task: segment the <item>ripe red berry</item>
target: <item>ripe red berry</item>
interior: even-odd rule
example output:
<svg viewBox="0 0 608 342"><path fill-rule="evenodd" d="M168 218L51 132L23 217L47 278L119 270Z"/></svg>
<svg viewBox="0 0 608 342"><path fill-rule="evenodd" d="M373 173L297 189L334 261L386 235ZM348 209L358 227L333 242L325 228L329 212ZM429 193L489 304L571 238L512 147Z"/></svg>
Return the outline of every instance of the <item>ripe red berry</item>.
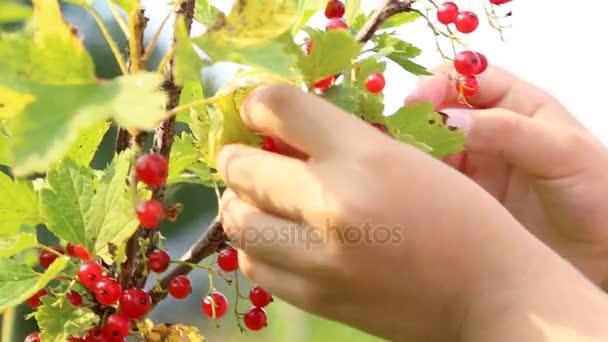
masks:
<svg viewBox="0 0 608 342"><path fill-rule="evenodd" d="M120 298L122 291L119 282L115 279L108 277L103 277L95 286L94 291L94 295L96 299L100 304L107 305L112 305L116 303Z"/></svg>
<svg viewBox="0 0 608 342"><path fill-rule="evenodd" d="M479 59L480 63L479 69L477 70L477 74L480 74L484 72L488 67L488 61L485 55L481 53L477 52L476 52Z"/></svg>
<svg viewBox="0 0 608 342"><path fill-rule="evenodd" d="M136 172L137 178L149 186L154 187L158 187L165 183L168 175L168 162L163 156L157 153L151 153L140 156L136 163Z"/></svg>
<svg viewBox="0 0 608 342"><path fill-rule="evenodd" d="M24 339L24 342L39 342L41 341L40 337L40 333L39 332L35 332L30 334Z"/></svg>
<svg viewBox="0 0 608 342"><path fill-rule="evenodd" d="M377 73L372 73L367 77L366 82L366 87L369 92L376 93L380 93L384 88L386 83L383 74L381 73L375 72Z"/></svg>
<svg viewBox="0 0 608 342"><path fill-rule="evenodd" d="M153 251L148 255L148 268L152 271L157 273L161 273L166 271L170 264L170 256L166 250L157 249Z"/></svg>
<svg viewBox="0 0 608 342"><path fill-rule="evenodd" d="M311 40L308 40L303 44L302 49L304 54L309 56L312 51L312 49L313 45Z"/></svg>
<svg viewBox="0 0 608 342"><path fill-rule="evenodd" d="M344 16L345 12L345 8L344 4L340 1L336 0L330 0L327 4L325 11L325 14L326 18L330 19L337 18L341 18Z"/></svg>
<svg viewBox="0 0 608 342"><path fill-rule="evenodd" d="M266 306L273 301L273 298L271 294L260 287L256 286L251 289L249 294L249 298L251 302L255 307L259 307L261 308Z"/></svg>
<svg viewBox="0 0 608 342"><path fill-rule="evenodd" d="M111 340L117 338L119 339L128 336L130 331L130 323L129 318L124 315L120 313L114 313L108 316L102 329L102 333L105 338Z"/></svg>
<svg viewBox="0 0 608 342"><path fill-rule="evenodd" d="M338 18L333 18L335 19L330 19L326 26L325 30L327 31L344 29L348 29L348 26L346 22L342 19Z"/></svg>
<svg viewBox="0 0 608 342"><path fill-rule="evenodd" d="M69 255L73 257L76 257L80 259L85 261L90 260L90 255L84 246L78 245L74 245L70 243L68 243L66 247L67 253Z"/></svg>
<svg viewBox="0 0 608 342"><path fill-rule="evenodd" d="M265 136L263 137L262 138L262 143L261 148L266 151L281 154L281 150L275 138L269 136Z"/></svg>
<svg viewBox="0 0 608 342"><path fill-rule="evenodd" d="M327 89L327 88L331 86L335 78L335 76L331 75L333 76L330 76L321 80L317 81L314 86L316 90L323 91Z"/></svg>
<svg viewBox="0 0 608 342"><path fill-rule="evenodd" d="M201 308L205 315L210 318L220 318L224 316L228 309L228 305L226 297L219 292L215 291L210 295L206 296L203 300L201 304Z"/></svg>
<svg viewBox="0 0 608 342"><path fill-rule="evenodd" d="M191 283L188 277L183 275L173 277L170 282L168 289L169 293L176 299L183 299L187 297L191 294L192 290Z"/></svg>
<svg viewBox="0 0 608 342"><path fill-rule="evenodd" d="M108 341L104 336L101 328L95 327L87 332L85 339L86 342L108 342Z"/></svg>
<svg viewBox="0 0 608 342"><path fill-rule="evenodd" d="M159 227L162 220L165 214L164 209L162 205L159 201L155 200L151 200L147 201L144 201L139 204L136 209L137 216L139 220L142 227L149 229L154 229Z"/></svg>
<svg viewBox="0 0 608 342"><path fill-rule="evenodd" d="M491 3L495 5L500 5L513 1L511 0L490 0L490 4Z"/></svg>
<svg viewBox="0 0 608 342"><path fill-rule="evenodd" d="M78 277L81 283L86 287L92 290L98 282L102 279L103 275L103 270L100 265L96 263L91 261L87 261L82 263L79 267L78 272Z"/></svg>
<svg viewBox="0 0 608 342"><path fill-rule="evenodd" d="M30 307L35 308L39 307L42 304L40 299L44 296L48 295L49 291L45 288L41 289L31 297L27 300L27 303Z"/></svg>
<svg viewBox="0 0 608 342"><path fill-rule="evenodd" d="M133 319L139 319L143 317L150 311L152 304L151 297L147 293L147 292L140 288L132 288L126 290L122 292L120 300L120 311L126 316Z"/></svg>
<svg viewBox="0 0 608 342"><path fill-rule="evenodd" d="M388 130L385 125L384 125L380 123L372 123L370 124L381 132L387 134L388 134Z"/></svg>
<svg viewBox="0 0 608 342"><path fill-rule="evenodd" d="M86 342L86 340L81 338L71 337L70 337L66 340L69 342Z"/></svg>
<svg viewBox="0 0 608 342"><path fill-rule="evenodd" d="M39 255L39 262L42 268L44 269L48 269L52 263L56 260L58 256L54 253L50 252L51 251L42 250ZM64 254L64 252L62 248L58 246L52 248L54 250L60 254Z"/></svg>
<svg viewBox="0 0 608 342"><path fill-rule="evenodd" d="M218 265L223 271L228 272L233 272L239 268L238 257L238 252L234 247L228 246L219 251L217 259Z"/></svg>
<svg viewBox="0 0 608 342"><path fill-rule="evenodd" d="M78 306L82 305L83 301L81 294L75 291L70 291L66 296L68 300L74 306Z"/></svg>
<svg viewBox="0 0 608 342"><path fill-rule="evenodd" d="M452 23L455 21L459 11L458 6L454 2L448 1L438 6L437 13L437 18L440 23L447 25Z"/></svg>
<svg viewBox="0 0 608 342"><path fill-rule="evenodd" d="M453 62L455 68L457 72L461 74L468 75L479 74L482 69L482 63L481 59L480 54L472 51L460 51L455 57Z"/></svg>
<svg viewBox="0 0 608 342"><path fill-rule="evenodd" d="M476 95L479 91L479 84L477 78L473 75L460 75L457 81L456 86L457 91L467 97L471 97Z"/></svg>
<svg viewBox="0 0 608 342"><path fill-rule="evenodd" d="M455 21L455 25L457 30L462 33L470 33L474 31L478 27L479 23L479 19L477 15L473 12L469 11L462 11L458 13Z"/></svg>
<svg viewBox="0 0 608 342"><path fill-rule="evenodd" d="M257 331L263 329L267 324L267 318L265 310L261 308L257 307L253 307L244 315L243 320L248 329L253 331Z"/></svg>

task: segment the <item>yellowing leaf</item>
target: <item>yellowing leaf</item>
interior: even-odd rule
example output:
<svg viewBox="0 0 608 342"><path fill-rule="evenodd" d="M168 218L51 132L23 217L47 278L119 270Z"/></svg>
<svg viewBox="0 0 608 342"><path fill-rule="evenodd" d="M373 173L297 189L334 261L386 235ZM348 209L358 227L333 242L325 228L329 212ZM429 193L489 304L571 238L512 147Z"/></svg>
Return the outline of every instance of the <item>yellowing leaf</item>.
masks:
<svg viewBox="0 0 608 342"><path fill-rule="evenodd" d="M9 88L0 86L0 119L5 118L11 118L24 109L28 105L36 99L32 95L25 93L21 93L13 90Z"/></svg>
<svg viewBox="0 0 608 342"><path fill-rule="evenodd" d="M40 214L39 202L37 196L32 187L29 183L22 181L14 181L8 176L0 171L0 235L11 235L16 233L22 224L33 226L43 221Z"/></svg>
<svg viewBox="0 0 608 342"><path fill-rule="evenodd" d="M25 249L37 246L37 240L35 232L31 228L30 231L24 231L14 235L6 235L0 234L0 257L10 257L17 254Z"/></svg>
<svg viewBox="0 0 608 342"><path fill-rule="evenodd" d="M152 322L148 320L146 323L147 326L142 329L140 323L140 329L144 335L144 339L149 342L201 342L205 340L196 327L189 326L181 324L167 324L165 323L152 326Z"/></svg>
<svg viewBox="0 0 608 342"><path fill-rule="evenodd" d="M31 16L32 12L31 8L23 4L17 3L12 0L0 0L0 24L20 21L26 19Z"/></svg>

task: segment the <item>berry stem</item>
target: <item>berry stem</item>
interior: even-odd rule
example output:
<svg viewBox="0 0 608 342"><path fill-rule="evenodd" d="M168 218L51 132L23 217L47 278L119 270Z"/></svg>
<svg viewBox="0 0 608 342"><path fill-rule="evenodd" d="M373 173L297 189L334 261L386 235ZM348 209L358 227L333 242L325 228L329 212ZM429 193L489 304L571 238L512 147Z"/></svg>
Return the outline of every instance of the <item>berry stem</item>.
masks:
<svg viewBox="0 0 608 342"><path fill-rule="evenodd" d="M37 244L36 247L38 248L46 251L53 254L58 257L62 257L63 255L55 250L54 249L42 244Z"/></svg>
<svg viewBox="0 0 608 342"><path fill-rule="evenodd" d="M242 320L238 318L242 316L243 315L239 313L239 301L242 297L244 299L247 297L242 296L240 291L239 282L238 272L236 270L234 273L234 281L236 294L235 299L234 306L233 310L236 318L237 325L239 329L241 332L245 331L245 327L241 324Z"/></svg>

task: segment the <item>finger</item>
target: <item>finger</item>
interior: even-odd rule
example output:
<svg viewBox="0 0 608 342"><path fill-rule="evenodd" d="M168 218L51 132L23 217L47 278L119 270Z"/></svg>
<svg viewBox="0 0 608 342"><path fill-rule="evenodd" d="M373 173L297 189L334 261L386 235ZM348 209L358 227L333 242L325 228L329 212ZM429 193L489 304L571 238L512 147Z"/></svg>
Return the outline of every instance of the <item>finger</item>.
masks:
<svg viewBox="0 0 608 342"><path fill-rule="evenodd" d="M266 263L279 267L290 268L297 273L307 274L312 269L323 263L319 260L324 254L323 249L324 237L322 233L317 233L309 226L282 219L267 213L242 201L231 191L227 189L222 198L221 221L225 231L235 246L245 251L249 255Z"/></svg>
<svg viewBox="0 0 608 342"><path fill-rule="evenodd" d="M506 161L532 176L549 179L566 177L579 171L589 159L588 153L593 150L593 140L583 132L577 129L535 119L504 109L490 109L488 110L462 110L448 111L448 124L461 128L468 136L466 147L468 152L498 155L502 156Z"/></svg>
<svg viewBox="0 0 608 342"><path fill-rule="evenodd" d="M246 99L241 110L241 116L245 124L255 131L261 132L266 135L277 137L286 143L312 157L320 157L352 150L363 143L361 136L369 135L369 131L365 124L328 102L314 95L305 93L294 87L287 85L275 85L256 89ZM336 128L340 129L345 134L336 134Z"/></svg>
<svg viewBox="0 0 608 342"><path fill-rule="evenodd" d="M242 199L255 206L269 213L285 218L301 222L315 222L319 218L319 214L331 204L324 194L324 190L318 178L314 176L307 164L300 160L241 145L230 145L223 148L219 155L217 164L219 173L228 186Z"/></svg>

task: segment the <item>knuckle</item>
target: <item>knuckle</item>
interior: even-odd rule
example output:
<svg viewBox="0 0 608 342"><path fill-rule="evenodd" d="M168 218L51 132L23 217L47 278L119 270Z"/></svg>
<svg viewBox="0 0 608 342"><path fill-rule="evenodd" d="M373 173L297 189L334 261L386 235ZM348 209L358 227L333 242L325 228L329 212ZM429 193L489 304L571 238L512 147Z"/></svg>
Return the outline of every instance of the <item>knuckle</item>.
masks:
<svg viewBox="0 0 608 342"><path fill-rule="evenodd" d="M253 97L250 102L261 105L274 114L279 115L289 108L290 104L290 99L292 96L295 89L293 86L285 84L279 84L266 87L259 91L253 93Z"/></svg>

